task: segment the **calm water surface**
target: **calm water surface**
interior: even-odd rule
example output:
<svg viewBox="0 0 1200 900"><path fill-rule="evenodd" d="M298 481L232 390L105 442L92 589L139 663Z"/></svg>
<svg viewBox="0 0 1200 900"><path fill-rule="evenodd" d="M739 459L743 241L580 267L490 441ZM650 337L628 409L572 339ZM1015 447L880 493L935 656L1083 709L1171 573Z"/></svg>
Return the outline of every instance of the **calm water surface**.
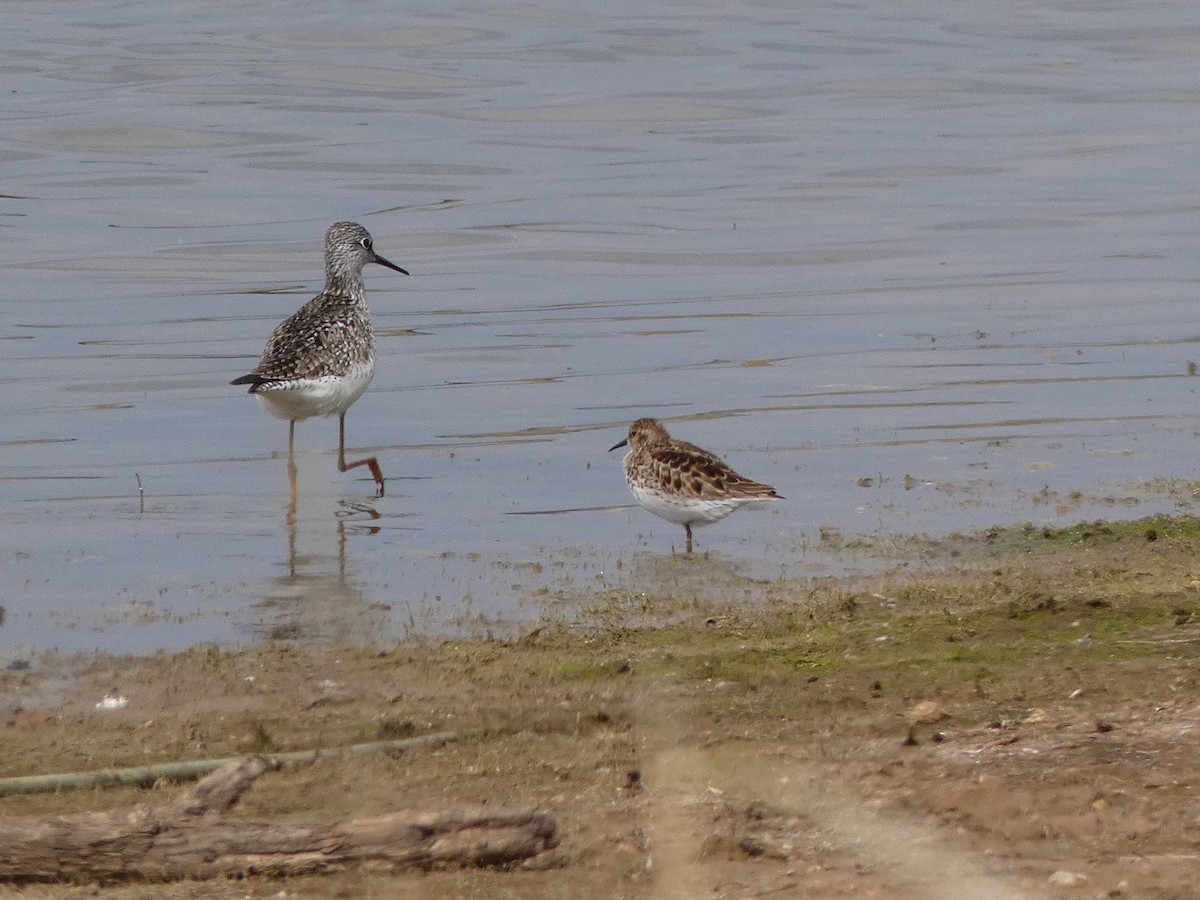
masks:
<svg viewBox="0 0 1200 900"><path fill-rule="evenodd" d="M272 636L376 641L524 621L621 591L717 591L726 574L785 580L870 564L824 552L817 533L926 534L1024 520L1052 523L1195 508L1198 231L1195 149L1200 143L1200 6L1170 3L795 3L417 4L244 2L206 10L194 4L35 0L10 7L0 44L3 129L0 133L0 421L0 646L11 657L29 645L136 650ZM387 498L373 499L369 475L335 471L336 420L298 425L302 490L296 521L287 520L286 427L227 381L252 367L272 327L321 287L321 236L331 221L350 218L368 225L381 252L414 274L367 271L380 354L375 384L348 416L349 444L376 452L389 480ZM632 506L612 446L635 417L652 414L790 499L697 533L708 560L671 560L682 531Z"/></svg>

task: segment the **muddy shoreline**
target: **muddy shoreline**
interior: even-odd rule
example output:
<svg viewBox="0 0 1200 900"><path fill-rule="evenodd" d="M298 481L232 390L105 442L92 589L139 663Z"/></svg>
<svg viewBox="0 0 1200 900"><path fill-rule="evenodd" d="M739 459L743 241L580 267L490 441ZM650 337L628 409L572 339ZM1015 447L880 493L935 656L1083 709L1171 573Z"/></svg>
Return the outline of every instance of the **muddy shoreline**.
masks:
<svg viewBox="0 0 1200 900"><path fill-rule="evenodd" d="M514 640L411 640L386 648L312 646L281 640L233 650L206 646L142 657L41 655L0 674L6 713L0 776L86 770L188 759L321 748L446 731L461 735L455 742L396 756L329 757L264 777L234 813L249 818L291 821L481 804L536 806L555 815L563 836L553 864L537 870L345 871L300 879L106 886L113 897L371 897L408 892L421 897L932 897L1193 897L1200 834L1194 735L1199 728L1200 523L1179 517L1048 529L1027 526L932 541L889 542L887 570L865 577L814 580L749 606L734 585L722 603L669 597L601 598L575 622L547 620ZM181 789L164 783L151 790L115 789L4 798L0 815L50 814L149 802ZM0 887L0 894L54 898L79 896L79 885ZM701 557L669 562L699 570L712 563ZM128 700L112 709L96 707L105 695Z"/></svg>

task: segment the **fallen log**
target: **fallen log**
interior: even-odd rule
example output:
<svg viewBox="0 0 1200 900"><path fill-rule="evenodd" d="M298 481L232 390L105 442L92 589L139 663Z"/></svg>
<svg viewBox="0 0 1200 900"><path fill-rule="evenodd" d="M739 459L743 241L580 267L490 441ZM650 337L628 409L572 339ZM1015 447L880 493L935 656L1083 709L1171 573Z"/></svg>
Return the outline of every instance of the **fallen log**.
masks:
<svg viewBox="0 0 1200 900"><path fill-rule="evenodd" d="M252 875L286 876L332 871L363 862L411 869L445 866L502 866L522 863L557 845L557 828L553 817L535 810L481 809L414 813L406 810L372 818L320 824L245 822L223 816L260 774L280 765L262 757L229 763L172 801L163 805L50 817L0 817L0 881L17 882L45 881L108 882L131 879L159 881Z"/></svg>

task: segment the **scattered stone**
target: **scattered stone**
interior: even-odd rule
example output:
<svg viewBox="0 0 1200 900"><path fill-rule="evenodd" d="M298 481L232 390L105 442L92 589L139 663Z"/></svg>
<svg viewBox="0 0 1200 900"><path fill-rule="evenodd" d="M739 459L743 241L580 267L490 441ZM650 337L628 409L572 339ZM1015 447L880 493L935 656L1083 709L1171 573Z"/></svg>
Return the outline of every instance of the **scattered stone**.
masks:
<svg viewBox="0 0 1200 900"><path fill-rule="evenodd" d="M910 711L910 719L917 724L939 722L951 717L937 701L925 700L916 704Z"/></svg>
<svg viewBox="0 0 1200 900"><path fill-rule="evenodd" d="M1049 876L1048 881L1051 885L1063 887L1075 887L1087 882L1087 877L1081 873L1070 872L1065 870L1057 870Z"/></svg>

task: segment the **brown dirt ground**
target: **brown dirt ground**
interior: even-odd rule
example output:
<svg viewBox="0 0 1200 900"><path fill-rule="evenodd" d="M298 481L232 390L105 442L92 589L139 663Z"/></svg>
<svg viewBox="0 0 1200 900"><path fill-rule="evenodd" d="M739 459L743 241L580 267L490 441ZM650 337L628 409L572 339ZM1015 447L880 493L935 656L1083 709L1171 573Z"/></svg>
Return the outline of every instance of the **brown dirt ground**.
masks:
<svg viewBox="0 0 1200 900"><path fill-rule="evenodd" d="M765 604L706 607L665 600L660 623L643 611L635 628L610 609L597 622L551 623L516 640L410 641L386 650L273 643L233 651L200 647L175 655L38 659L32 670L1 673L0 776L85 769L328 746L453 729L457 742L396 756L332 757L264 776L233 813L251 819L324 820L459 805L538 806L558 818L562 843L544 863L530 869L385 872L364 869L297 878L162 884L0 886L0 897L144 897L674 898L1200 898L1200 687L1200 524L1182 518L1049 530L1018 528L935 542L912 541L879 576L785 584ZM128 789L3 798L0 815L46 814L156 802L181 790L166 784L151 791ZM131 701L123 710L100 712L93 703L116 686ZM693 569L710 564L699 556L670 563ZM43 698L19 708L11 697Z"/></svg>

